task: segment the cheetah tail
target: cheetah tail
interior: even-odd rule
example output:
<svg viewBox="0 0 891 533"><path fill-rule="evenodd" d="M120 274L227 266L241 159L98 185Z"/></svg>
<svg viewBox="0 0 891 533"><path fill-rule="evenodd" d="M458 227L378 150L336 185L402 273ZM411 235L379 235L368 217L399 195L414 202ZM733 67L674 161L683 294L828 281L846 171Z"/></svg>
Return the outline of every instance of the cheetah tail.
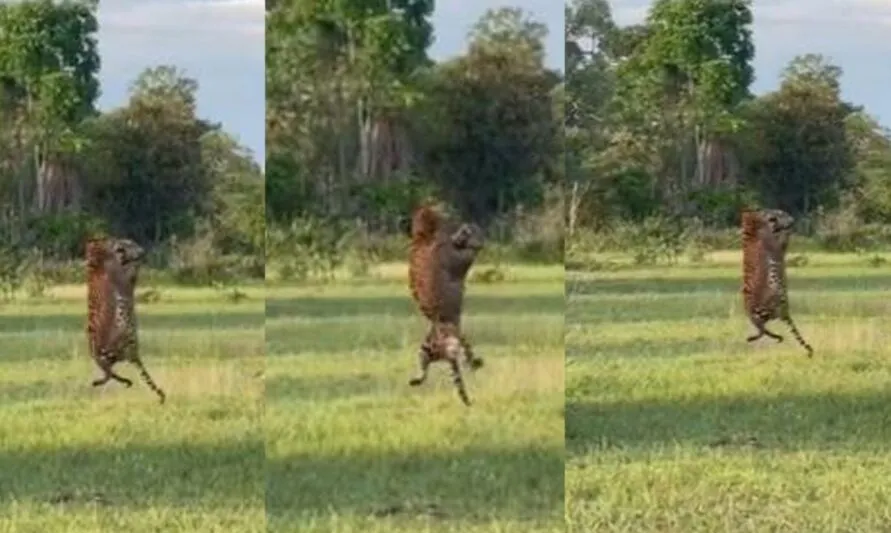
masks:
<svg viewBox="0 0 891 533"><path fill-rule="evenodd" d="M454 359L449 359L449 363L451 368L452 379L461 400L466 406L470 406L471 404L461 372L458 360Z"/></svg>
<svg viewBox="0 0 891 533"><path fill-rule="evenodd" d="M790 329L793 335L801 346L807 351L807 355L809 358L813 356L813 348L805 340L790 317L787 317L783 319L786 323Z"/></svg>
<svg viewBox="0 0 891 533"><path fill-rule="evenodd" d="M159 397L161 404L165 403L166 395L154 381L140 360L136 359L131 362L137 367L140 376L147 386L155 392Z"/></svg>

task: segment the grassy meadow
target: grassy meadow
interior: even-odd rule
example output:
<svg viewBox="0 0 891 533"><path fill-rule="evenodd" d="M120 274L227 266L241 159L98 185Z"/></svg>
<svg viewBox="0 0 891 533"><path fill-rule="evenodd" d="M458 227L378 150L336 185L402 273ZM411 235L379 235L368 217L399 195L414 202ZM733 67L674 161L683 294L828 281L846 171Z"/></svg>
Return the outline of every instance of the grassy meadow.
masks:
<svg viewBox="0 0 891 533"><path fill-rule="evenodd" d="M135 382L130 390L112 381L101 388L91 388L91 381L101 375L87 354L85 288L81 286L51 287L45 296L0 304L0 532L17 533L126 531L131 532L265 532L262 425L264 324L263 287L239 289L245 297L237 302L222 290L151 287L159 301L138 304L142 360L169 398L163 406L139 378L135 368L123 362L114 369ZM137 288L137 295L150 288Z"/></svg>
<svg viewBox="0 0 891 533"><path fill-rule="evenodd" d="M789 270L791 315L816 352L811 360L780 321L767 326L786 338L779 344L766 338L747 345L745 338L754 332L742 310L739 253L714 253L702 263L647 269L619 268L598 272L567 272L566 401L566 488L568 531L695 533L798 531L825 533L889 531L891 520L891 306L891 257L804 253Z"/></svg>
<svg viewBox="0 0 891 533"><path fill-rule="evenodd" d="M427 328L408 295L405 265L386 265L375 271L375 281L297 287L284 285L269 288L267 306L267 373L266 377L267 499L268 523L271 532L335 533L510 532L546 533L563 531L563 330L563 267L507 267L507 279L496 283L468 282L463 329L486 365L474 373L465 370L468 392L474 404L469 408L460 403L444 363L432 364L428 381L419 388L409 387L408 380L417 370L417 349ZM476 265L470 273L487 270L485 265Z"/></svg>

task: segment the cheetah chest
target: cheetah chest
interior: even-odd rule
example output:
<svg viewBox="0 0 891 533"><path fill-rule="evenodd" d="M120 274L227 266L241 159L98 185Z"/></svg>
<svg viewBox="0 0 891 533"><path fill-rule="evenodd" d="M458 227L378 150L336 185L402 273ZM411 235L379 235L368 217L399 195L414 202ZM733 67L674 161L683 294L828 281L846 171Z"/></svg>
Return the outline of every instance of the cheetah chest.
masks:
<svg viewBox="0 0 891 533"><path fill-rule="evenodd" d="M133 307L131 299L116 291L115 294L115 304L114 325L115 329L121 332L126 344L130 344L135 339L136 329L135 316L133 312Z"/></svg>
<svg viewBox="0 0 891 533"><path fill-rule="evenodd" d="M772 257L768 257L767 262L767 298L770 308L776 308L786 304L786 283L784 270L781 260Z"/></svg>

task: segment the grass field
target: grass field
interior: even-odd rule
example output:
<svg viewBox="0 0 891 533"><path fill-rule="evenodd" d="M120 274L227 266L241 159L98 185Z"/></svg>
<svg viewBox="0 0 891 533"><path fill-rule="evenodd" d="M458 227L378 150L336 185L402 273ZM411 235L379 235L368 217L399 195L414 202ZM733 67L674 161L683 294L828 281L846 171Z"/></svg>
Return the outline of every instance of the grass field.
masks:
<svg viewBox="0 0 891 533"><path fill-rule="evenodd" d="M0 533L18 533L127 531L135 532L265 532L262 423L264 322L263 288L243 289L248 298L233 304L219 291L160 287L161 302L138 305L143 361L169 397L163 407L127 363L116 367L119 373L134 380L131 390L113 382L98 390L89 385L99 374L86 352L84 287L53 287L45 298L0 305Z"/></svg>
<svg viewBox="0 0 891 533"><path fill-rule="evenodd" d="M408 379L416 370L416 352L426 327L410 299L401 264L380 269L375 283L344 283L330 286L270 288L267 306L267 501L270 532L336 533L507 532L542 533L563 531L563 268L510 268L507 281L495 284L469 283L464 328L486 366L466 378L473 405L469 409L460 403L443 364L432 365L429 382L419 388L408 387Z"/></svg>
<svg viewBox="0 0 891 533"><path fill-rule="evenodd" d="M792 316L816 353L809 361L781 322L770 328L787 339L779 345L767 339L748 345L744 338L754 332L741 310L739 254L714 254L709 264L650 270L623 270L607 273L567 273L567 364L566 373L567 517L570 531L711 533L730 532L891 532L891 272L878 261L855 256L808 254L809 264L789 270Z"/></svg>

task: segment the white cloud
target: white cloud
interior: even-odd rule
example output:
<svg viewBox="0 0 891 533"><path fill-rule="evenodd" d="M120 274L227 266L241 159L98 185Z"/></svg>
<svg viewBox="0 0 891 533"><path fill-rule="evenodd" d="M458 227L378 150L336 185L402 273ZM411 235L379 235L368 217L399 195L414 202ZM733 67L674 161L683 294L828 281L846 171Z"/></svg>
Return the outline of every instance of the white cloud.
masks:
<svg viewBox="0 0 891 533"><path fill-rule="evenodd" d="M770 25L819 26L827 25L836 27L854 25L860 28L873 29L891 27L891 1L885 0L788 0L784 2L762 0L755 2L754 8L756 20Z"/></svg>
<svg viewBox="0 0 891 533"><path fill-rule="evenodd" d="M177 66L199 82L198 111L202 116L222 122L226 128L246 141L262 158L264 133L265 85L264 67L265 49L265 6L262 0L109 0L100 2L98 42L102 65L100 75L103 91L98 105L103 109L115 107L126 102L129 85L145 68L164 64Z"/></svg>
<svg viewBox="0 0 891 533"><path fill-rule="evenodd" d="M197 67L216 70L237 68L236 64L247 62L263 64L264 50L265 7L262 0L157 0L151 1L120 0L100 3L98 17L100 26L98 37L104 72L134 72L150 64L171 63L193 70Z"/></svg>
<svg viewBox="0 0 891 533"><path fill-rule="evenodd" d="M156 36L163 32L187 31L191 33L213 34L221 38L264 38L265 11L264 4L261 0L193 0L138 2L129 1L100 3L99 19L103 30L112 33L146 33Z"/></svg>
<svg viewBox="0 0 891 533"><path fill-rule="evenodd" d="M868 28L884 28L891 27L891 0L755 0L752 5L756 24L791 26L836 25L855 25ZM652 3L648 0L614 0L611 4L615 21L623 25L643 22Z"/></svg>
<svg viewBox="0 0 891 533"><path fill-rule="evenodd" d="M555 0L439 0L432 17L434 29L434 42L429 52L432 57L438 60L448 58L461 53L465 50L467 34L471 28L488 9L497 9L503 7L518 7L530 14L534 20L545 24L548 28L548 36L545 41L547 63L553 68L563 69L563 24L564 4Z"/></svg>

